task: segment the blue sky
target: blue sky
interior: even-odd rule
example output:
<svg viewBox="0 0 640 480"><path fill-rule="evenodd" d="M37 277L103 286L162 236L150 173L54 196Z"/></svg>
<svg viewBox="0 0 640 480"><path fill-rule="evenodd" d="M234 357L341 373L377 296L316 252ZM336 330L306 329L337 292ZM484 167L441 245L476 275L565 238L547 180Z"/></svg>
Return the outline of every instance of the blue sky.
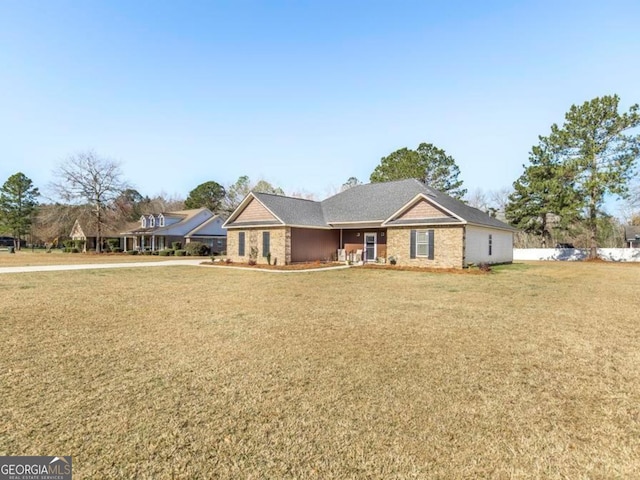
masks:
<svg viewBox="0 0 640 480"><path fill-rule="evenodd" d="M509 186L519 176L538 135L547 134L552 123L560 123L569 107L597 96L618 93L625 109L640 100L640 2L634 1L483 1L359 2L199 1L64 1L0 0L0 181L21 170L43 190L52 179L54 167L71 154L90 149L121 162L125 177L143 194L165 193L183 196L200 183L211 179L228 186L241 175L266 179L290 193L303 191L324 198L353 175L365 181L383 156L399 148L431 142L456 158L466 188L491 190Z"/></svg>

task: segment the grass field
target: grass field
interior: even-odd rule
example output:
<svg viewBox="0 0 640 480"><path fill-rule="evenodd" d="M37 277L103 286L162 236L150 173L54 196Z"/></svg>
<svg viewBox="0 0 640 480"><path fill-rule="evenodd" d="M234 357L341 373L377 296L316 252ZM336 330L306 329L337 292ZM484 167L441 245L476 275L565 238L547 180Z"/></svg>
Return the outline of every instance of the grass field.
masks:
<svg viewBox="0 0 640 480"><path fill-rule="evenodd" d="M539 263L501 267L486 275L431 274L360 269L282 275L209 267L171 267L0 275L0 455L73 455L75 478L635 478L640 470L640 267L633 265L594 263Z"/></svg>

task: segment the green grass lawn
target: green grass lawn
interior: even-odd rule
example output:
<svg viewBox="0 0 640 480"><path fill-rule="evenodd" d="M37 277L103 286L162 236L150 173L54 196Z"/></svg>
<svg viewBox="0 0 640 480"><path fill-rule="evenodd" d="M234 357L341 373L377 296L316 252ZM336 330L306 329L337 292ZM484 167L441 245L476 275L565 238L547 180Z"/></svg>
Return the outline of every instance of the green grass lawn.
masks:
<svg viewBox="0 0 640 480"><path fill-rule="evenodd" d="M640 470L640 266L598 263L538 263L501 267L489 275L440 274L363 269L308 273L275 274L210 267L171 267L0 275L0 455L73 455L75 478L633 478Z"/></svg>

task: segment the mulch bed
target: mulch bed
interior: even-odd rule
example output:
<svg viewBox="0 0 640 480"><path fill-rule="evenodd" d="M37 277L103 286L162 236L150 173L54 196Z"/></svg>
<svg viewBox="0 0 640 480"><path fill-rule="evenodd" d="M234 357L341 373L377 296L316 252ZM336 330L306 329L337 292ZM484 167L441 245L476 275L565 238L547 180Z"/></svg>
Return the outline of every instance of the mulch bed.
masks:
<svg viewBox="0 0 640 480"><path fill-rule="evenodd" d="M201 264L206 265L226 267L240 267L250 269L281 270L300 270L317 269L341 266L344 266L344 263L332 262L322 263L324 262L303 263L299 263L287 265L270 265L262 264L250 265L246 263L208 262L204 262Z"/></svg>
<svg viewBox="0 0 640 480"><path fill-rule="evenodd" d="M205 262L203 262L203 265L219 266L223 267L228 266L252 269L281 270L306 270L326 268L331 267L344 266L344 263L338 262L323 262L301 263L286 265L268 265L262 264L250 265L246 263ZM366 264L357 267L367 269L380 270L409 271L427 273L443 273L466 274L483 275L489 273L488 271L483 271L477 268L453 269L455 268L436 268L422 267L402 266L386 264Z"/></svg>

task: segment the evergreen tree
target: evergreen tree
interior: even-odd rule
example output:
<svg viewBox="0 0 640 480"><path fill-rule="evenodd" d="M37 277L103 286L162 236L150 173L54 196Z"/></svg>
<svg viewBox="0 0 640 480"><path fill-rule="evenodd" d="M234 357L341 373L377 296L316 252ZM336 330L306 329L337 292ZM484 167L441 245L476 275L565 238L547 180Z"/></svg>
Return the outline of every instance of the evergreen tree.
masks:
<svg viewBox="0 0 640 480"><path fill-rule="evenodd" d="M221 209L226 192L223 186L214 181L209 181L199 185L190 192L184 203L185 208L189 209L193 209L205 207L217 214Z"/></svg>
<svg viewBox="0 0 640 480"><path fill-rule="evenodd" d="M637 104L631 106L628 112L619 114L619 97L615 95L595 98L578 106L573 105L565 116L565 123L561 128L554 124L551 128L550 142L560 158L566 171L570 172L577 198L581 199L581 206L584 210L586 225L589 231L590 258L597 258L598 234L598 219L602 214L602 208L608 194L626 198L629 192L629 181L634 173L637 159L640 154L640 135L626 133L640 125L640 116Z"/></svg>
<svg viewBox="0 0 640 480"><path fill-rule="evenodd" d="M513 225L527 233L539 236L543 247L547 246L552 237L552 225L561 229L566 229L578 216L579 201L573 188L573 176L560 161L549 146L547 138L540 137L540 144L533 147L529 157L530 165L525 167L525 171L513 185L514 190L509 196L509 200L505 208L506 219Z"/></svg>
<svg viewBox="0 0 640 480"><path fill-rule="evenodd" d="M421 143L415 151L405 148L400 149L383 158L370 177L370 181L374 183L413 178L417 179L434 188L456 198L461 199L468 191L462 187L463 181L459 179L460 171L453 157L449 155L443 150L429 143Z"/></svg>
<svg viewBox="0 0 640 480"><path fill-rule="evenodd" d="M9 231L11 232L14 238L14 246L18 251L20 248L20 240L23 235L28 232L32 224L34 214L38 204L36 198L40 195L38 189L34 187L32 181L22 173L20 172L10 176L0 189L0 224Z"/></svg>

